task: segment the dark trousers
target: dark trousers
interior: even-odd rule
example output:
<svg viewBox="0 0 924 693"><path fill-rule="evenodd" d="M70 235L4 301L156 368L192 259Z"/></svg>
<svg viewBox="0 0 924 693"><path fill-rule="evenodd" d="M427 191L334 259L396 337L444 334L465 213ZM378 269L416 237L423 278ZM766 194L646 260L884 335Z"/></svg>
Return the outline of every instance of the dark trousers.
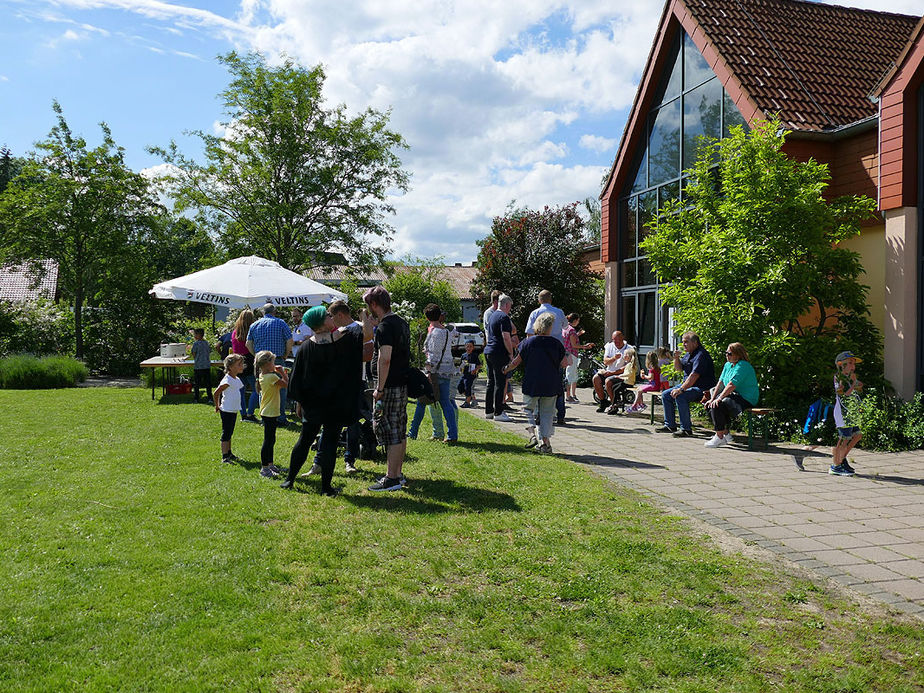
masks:
<svg viewBox="0 0 924 693"><path fill-rule="evenodd" d="M294 482L306 460L310 451L311 446L319 431L323 430L315 460L321 468L322 491L330 490L336 458L337 447L343 426L341 423L330 423L322 424L318 422L306 420L303 424L301 433L291 453L287 480Z"/></svg>
<svg viewBox="0 0 924 693"><path fill-rule="evenodd" d="M200 387L204 387L206 391L208 401L212 401L211 378L211 368L205 369L194 369L193 376L194 374L194 397L197 402L199 399L199 393Z"/></svg>
<svg viewBox="0 0 924 693"><path fill-rule="evenodd" d="M276 418L270 417L263 417L262 422L264 429L264 438L261 450L261 462L262 466L267 466L273 464L274 447L276 439L276 430L278 426L278 422Z"/></svg>
<svg viewBox="0 0 924 693"><path fill-rule="evenodd" d="M753 405L735 391L727 397L720 401L716 407L707 410L714 424L715 430L720 431L729 429L729 424L745 410L753 407Z"/></svg>
<svg viewBox="0 0 924 693"><path fill-rule="evenodd" d="M510 360L506 352L502 353L493 352L486 355L487 367L487 388L485 396L485 413L497 415L503 413L504 409L505 390L507 377L503 370Z"/></svg>
<svg viewBox="0 0 924 693"><path fill-rule="evenodd" d="M231 412L219 411L222 425L222 429L221 442L230 442L232 438L237 418L237 412Z"/></svg>
<svg viewBox="0 0 924 693"><path fill-rule="evenodd" d="M557 417L559 421L563 421L565 417L566 409L564 392L565 380L565 369L560 369L560 379L562 383L562 388L556 399L556 403Z"/></svg>
<svg viewBox="0 0 924 693"><path fill-rule="evenodd" d="M360 421L357 421L346 428L346 450L344 456L344 461L351 464L355 463L358 457L362 432Z"/></svg>

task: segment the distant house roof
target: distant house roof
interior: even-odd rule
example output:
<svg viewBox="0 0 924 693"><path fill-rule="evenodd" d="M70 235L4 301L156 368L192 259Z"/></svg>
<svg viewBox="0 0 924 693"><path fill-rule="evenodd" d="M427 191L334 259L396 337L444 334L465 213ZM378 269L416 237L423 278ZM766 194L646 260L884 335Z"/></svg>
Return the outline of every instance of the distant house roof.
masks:
<svg viewBox="0 0 924 693"><path fill-rule="evenodd" d="M387 280L388 276L383 269L377 268L370 271L361 271L346 265L339 265L326 269L316 268L309 270L304 274L310 278L330 286L336 286L351 274L356 278L358 286L372 286L380 284ZM441 268L439 278L447 281L451 286L460 299L469 300L473 298L471 289L477 270L474 266L458 263ZM399 273L407 266L397 265L393 269Z"/></svg>
<svg viewBox="0 0 924 693"><path fill-rule="evenodd" d="M871 92L892 67L914 32L921 17L851 8L800 0L686 0L683 4L734 76L764 114L779 113L783 122L794 130L825 131L848 125L876 115L878 107L868 98Z"/></svg>
<svg viewBox="0 0 924 693"><path fill-rule="evenodd" d="M474 298L472 294L472 285L478 270L472 265L463 266L460 262L454 265L445 266L441 272L441 278L446 280L452 287L460 299L466 300L470 300Z"/></svg>
<svg viewBox="0 0 924 693"><path fill-rule="evenodd" d="M0 300L8 302L15 302L32 301L42 298L53 300L57 297L58 273L59 267L57 262L53 260L42 260L37 263L42 268L39 273L41 277L36 277L29 264L17 265L11 265L0 267Z"/></svg>

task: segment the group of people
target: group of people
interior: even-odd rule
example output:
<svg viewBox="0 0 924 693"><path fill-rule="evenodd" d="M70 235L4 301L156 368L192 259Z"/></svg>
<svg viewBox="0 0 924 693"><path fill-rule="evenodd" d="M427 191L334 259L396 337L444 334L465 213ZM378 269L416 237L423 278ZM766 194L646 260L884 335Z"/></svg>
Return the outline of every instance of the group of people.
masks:
<svg viewBox="0 0 924 693"><path fill-rule="evenodd" d="M277 426L285 420L285 399L296 402L296 414L303 426L291 454L283 488L292 488L320 432L313 468L321 474L321 493L332 497L340 491L332 485L337 449L345 428L347 433L346 472L353 472L359 445L361 417L371 417L377 442L386 448L387 473L368 489L372 491L397 491L407 484L402 471L407 441L407 381L411 349L409 323L392 312L388 291L380 286L366 291L361 321L354 321L346 302L336 301L327 307L313 307L300 315L300 323L294 331L281 319L276 317L273 304L263 306L263 317L256 321L251 310L242 311L232 331L232 352L224 360L224 375L214 394L214 404L222 423L221 447L223 463L239 461L230 448L238 412L246 420L259 411L264 430L260 475L275 479L284 472L273 463ZM365 363L373 362L374 389L367 395ZM254 390L251 403L246 403L244 397L249 376ZM284 358L294 352L294 363L289 373L284 366Z"/></svg>

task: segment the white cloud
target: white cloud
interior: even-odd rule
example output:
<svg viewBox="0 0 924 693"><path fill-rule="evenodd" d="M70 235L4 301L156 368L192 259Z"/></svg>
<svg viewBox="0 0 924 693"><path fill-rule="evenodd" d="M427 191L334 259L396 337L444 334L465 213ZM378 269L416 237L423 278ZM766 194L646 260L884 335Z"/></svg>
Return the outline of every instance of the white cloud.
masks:
<svg viewBox="0 0 924 693"><path fill-rule="evenodd" d="M608 138L596 135L588 135L581 136L579 141L580 147L596 152L614 152L618 141L616 138Z"/></svg>
<svg viewBox="0 0 924 693"><path fill-rule="evenodd" d="M10 81L8 76L1 74L0 75L0 82L6 82Z"/></svg>

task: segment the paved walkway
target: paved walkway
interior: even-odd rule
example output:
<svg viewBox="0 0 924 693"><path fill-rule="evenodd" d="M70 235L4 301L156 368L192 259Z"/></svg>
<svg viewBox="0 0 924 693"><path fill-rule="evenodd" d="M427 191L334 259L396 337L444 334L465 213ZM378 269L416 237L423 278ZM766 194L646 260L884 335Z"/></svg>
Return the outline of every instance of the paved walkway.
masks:
<svg viewBox="0 0 924 693"><path fill-rule="evenodd" d="M771 445L768 450L748 451L746 437L738 436L739 443L721 449L706 449L703 444L710 434L690 439L675 439L671 435L654 433L648 415L612 416L596 413L591 390L578 391L582 404L569 405L566 426L556 427L552 442L553 450L589 467L602 476L637 490L663 504L760 546L832 580L887 603L897 609L924 618L924 450L907 453L872 453L859 450L849 458L857 471L856 477L839 477L827 474L830 456L825 449L812 452L784 444ZM499 428L525 436L525 416L519 404L511 414L516 423L495 423ZM466 411L484 417L483 406ZM797 468L796 459L803 461L805 472Z"/></svg>

